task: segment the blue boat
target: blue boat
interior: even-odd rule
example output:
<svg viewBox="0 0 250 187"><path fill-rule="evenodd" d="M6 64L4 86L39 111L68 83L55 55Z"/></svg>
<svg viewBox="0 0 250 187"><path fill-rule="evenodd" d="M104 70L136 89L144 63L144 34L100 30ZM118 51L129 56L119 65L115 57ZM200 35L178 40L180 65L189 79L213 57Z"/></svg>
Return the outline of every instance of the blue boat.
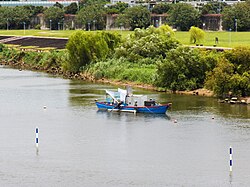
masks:
<svg viewBox="0 0 250 187"><path fill-rule="evenodd" d="M96 101L96 105L99 110L106 110L112 112L121 112L142 113L161 114L165 114L167 110L171 105L171 103L167 104L159 104L155 102L155 101L151 99L147 100L147 96L141 95L133 95L131 91L118 88L117 92L106 90L106 101L102 102L100 102Z"/></svg>

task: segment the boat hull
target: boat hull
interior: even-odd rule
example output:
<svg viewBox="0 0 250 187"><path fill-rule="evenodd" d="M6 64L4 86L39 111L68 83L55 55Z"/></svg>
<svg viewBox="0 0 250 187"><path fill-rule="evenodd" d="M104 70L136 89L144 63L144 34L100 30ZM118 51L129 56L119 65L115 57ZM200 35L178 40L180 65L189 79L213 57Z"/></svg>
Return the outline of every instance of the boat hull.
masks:
<svg viewBox="0 0 250 187"><path fill-rule="evenodd" d="M143 113L160 114L165 114L167 110L170 106L169 104L164 105L146 106L120 106L120 108L117 108L117 106L112 104L110 104L103 102L96 102L97 108L100 110L106 110L112 112L124 112L139 113Z"/></svg>

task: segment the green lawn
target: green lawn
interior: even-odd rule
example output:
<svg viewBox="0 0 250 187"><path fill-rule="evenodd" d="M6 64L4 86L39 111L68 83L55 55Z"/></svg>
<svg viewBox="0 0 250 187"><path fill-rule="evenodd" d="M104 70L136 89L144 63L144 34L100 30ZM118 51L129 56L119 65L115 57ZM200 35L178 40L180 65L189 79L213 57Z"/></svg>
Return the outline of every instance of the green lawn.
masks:
<svg viewBox="0 0 250 187"><path fill-rule="evenodd" d="M250 46L250 32L224 32L226 31L221 32L207 31L205 34L205 40L202 42L201 43L205 46L213 46L215 43L215 37L218 37L219 41L220 42L216 45L219 47L229 47L246 46ZM195 44L190 44L189 40L190 36L191 35L187 32L176 32L175 35L176 39L177 39L182 43L186 45L193 45Z"/></svg>
<svg viewBox="0 0 250 187"><path fill-rule="evenodd" d="M218 37L219 41L220 42L216 45L219 47L227 47L246 46L250 46L250 32L219 32L207 31L205 35L205 40L200 43L206 46L213 46L215 43L215 37ZM21 36L25 35L26 36L34 36L55 37L70 37L71 34L77 31L71 30L63 30L58 31L42 30L7 30L0 30L0 35L4 35ZM182 44L189 45L193 45L195 44L190 44L189 39L190 36L188 32L176 32L175 35L176 39L178 39ZM125 37L132 32L130 31L119 30L117 31L108 31L111 32L117 32L121 34L124 38ZM90 31L85 31L88 32Z"/></svg>

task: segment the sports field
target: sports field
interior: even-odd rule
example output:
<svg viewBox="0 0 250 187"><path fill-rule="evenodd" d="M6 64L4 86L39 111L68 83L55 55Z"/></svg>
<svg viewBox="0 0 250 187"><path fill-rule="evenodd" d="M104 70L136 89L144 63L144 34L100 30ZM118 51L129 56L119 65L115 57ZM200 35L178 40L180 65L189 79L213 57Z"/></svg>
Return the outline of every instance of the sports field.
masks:
<svg viewBox="0 0 250 187"><path fill-rule="evenodd" d="M246 46L250 46L250 32L228 32L224 31L220 32L220 31L216 32L212 31L206 31L205 38L205 40L197 44L201 44L205 46L213 46L215 43L215 37L218 37L219 41L217 45L219 47L229 47ZM77 31L71 30L63 30L58 31L42 30L7 30L0 30L0 35L23 36L33 36L54 37L64 37L69 38L72 33ZM189 42L190 34L187 32L181 32L177 31L179 32L175 32L175 36L182 44L189 45L196 45ZM116 30L118 31L108 31L111 32L116 32L120 33L123 37L125 37L133 31ZM95 32L93 31L85 31L88 32Z"/></svg>

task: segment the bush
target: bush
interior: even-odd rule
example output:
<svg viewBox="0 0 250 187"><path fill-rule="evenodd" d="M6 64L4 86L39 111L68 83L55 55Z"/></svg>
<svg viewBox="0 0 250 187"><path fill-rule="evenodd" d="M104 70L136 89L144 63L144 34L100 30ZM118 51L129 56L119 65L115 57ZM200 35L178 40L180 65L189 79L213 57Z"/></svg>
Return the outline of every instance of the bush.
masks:
<svg viewBox="0 0 250 187"><path fill-rule="evenodd" d="M38 23L35 27L35 29L40 30L41 30L41 25L39 24Z"/></svg>
<svg viewBox="0 0 250 187"><path fill-rule="evenodd" d="M106 61L102 61L95 63L91 64L88 68L87 72L91 74L97 79L105 78L126 81L132 81L136 82L141 83L153 84L155 76L156 68L156 66L151 64L143 64L143 62L135 63L130 62L128 61L124 58L119 58L121 59L110 59Z"/></svg>
<svg viewBox="0 0 250 187"><path fill-rule="evenodd" d="M136 29L133 35L132 33L129 38L124 42L120 48L117 48L115 54L116 58L124 57L128 59L129 61L134 62L144 58L154 58L165 57L167 52L172 49L176 48L179 44L179 42L173 38L172 37L173 35L168 26L163 26L159 28L156 28L152 26L146 29Z"/></svg>
<svg viewBox="0 0 250 187"><path fill-rule="evenodd" d="M188 47L179 47L168 52L166 58L158 61L157 65L157 78L155 83L157 86L164 87L173 91L180 90L192 90L203 87L206 74L206 72L212 70L216 61L217 56L212 57L209 52L203 52L197 49L192 49Z"/></svg>
<svg viewBox="0 0 250 187"><path fill-rule="evenodd" d="M78 72L85 66L96 61L105 59L117 45L119 40L115 38L118 36L114 34L108 34L101 32L94 33L90 32L89 32L78 31L71 35L66 47L69 53L70 62L69 60L65 67L65 68L70 71L74 72Z"/></svg>
<svg viewBox="0 0 250 187"><path fill-rule="evenodd" d="M4 47L4 46L1 42L0 44L0 52L2 52Z"/></svg>

